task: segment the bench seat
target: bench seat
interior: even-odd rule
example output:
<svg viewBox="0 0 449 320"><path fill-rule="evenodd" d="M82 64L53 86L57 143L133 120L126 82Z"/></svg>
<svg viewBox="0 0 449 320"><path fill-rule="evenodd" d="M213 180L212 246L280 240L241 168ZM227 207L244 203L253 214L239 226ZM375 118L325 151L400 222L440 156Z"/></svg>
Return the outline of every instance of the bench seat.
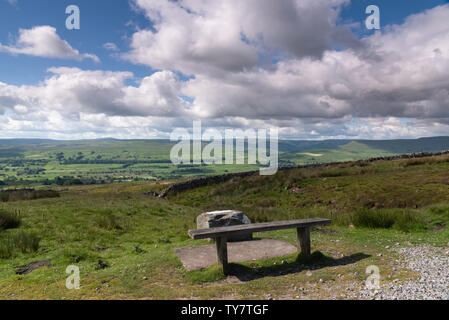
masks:
<svg viewBox="0 0 449 320"><path fill-rule="evenodd" d="M300 248L305 257L310 257L310 228L321 225L329 225L332 221L328 219L316 218L310 218L312 219L293 220L251 224L247 224L198 230L189 230L189 236L194 240L213 238L216 240L218 262L222 265L224 274L228 274L227 242L227 238L238 235L242 235L250 233L263 232L286 229L297 228L297 240Z"/></svg>

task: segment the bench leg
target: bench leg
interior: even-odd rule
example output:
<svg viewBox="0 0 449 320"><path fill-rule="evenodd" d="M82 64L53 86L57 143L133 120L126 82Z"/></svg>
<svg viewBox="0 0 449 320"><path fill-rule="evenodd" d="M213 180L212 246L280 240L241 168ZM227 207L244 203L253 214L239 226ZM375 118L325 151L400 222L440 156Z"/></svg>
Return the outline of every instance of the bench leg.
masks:
<svg viewBox="0 0 449 320"><path fill-rule="evenodd" d="M305 258L309 258L311 254L310 232L310 228L297 228L297 238L298 244Z"/></svg>
<svg viewBox="0 0 449 320"><path fill-rule="evenodd" d="M226 276L228 273L228 264L227 243L227 239L224 237L219 237L221 238L216 238L216 245L217 251L218 263L222 266L223 272Z"/></svg>

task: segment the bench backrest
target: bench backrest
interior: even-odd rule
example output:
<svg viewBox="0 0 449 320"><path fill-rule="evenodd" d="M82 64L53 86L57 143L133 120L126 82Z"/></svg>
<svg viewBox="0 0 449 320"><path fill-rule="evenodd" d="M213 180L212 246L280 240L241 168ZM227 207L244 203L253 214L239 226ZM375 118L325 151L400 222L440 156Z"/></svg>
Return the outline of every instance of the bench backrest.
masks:
<svg viewBox="0 0 449 320"><path fill-rule="evenodd" d="M224 227L196 230L190 230L189 233L190 237L195 240L201 239L212 238L226 237L246 234L251 233L270 231L275 230L295 228L307 228L319 225L326 225L331 224L331 220L318 218L314 218L312 219L293 220L285 221L280 221L264 223L250 224L246 224Z"/></svg>

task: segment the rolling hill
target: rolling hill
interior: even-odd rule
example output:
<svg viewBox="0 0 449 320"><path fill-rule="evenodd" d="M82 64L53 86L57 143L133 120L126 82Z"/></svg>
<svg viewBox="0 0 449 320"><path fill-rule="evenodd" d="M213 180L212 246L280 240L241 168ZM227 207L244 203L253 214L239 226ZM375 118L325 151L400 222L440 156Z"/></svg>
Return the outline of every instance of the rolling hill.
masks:
<svg viewBox="0 0 449 320"><path fill-rule="evenodd" d="M64 184L62 185L106 183L117 181L161 181L188 177L205 176L227 173L257 170L258 165L190 165L174 166L170 160L170 152L175 143L165 140L125 140L109 139L65 141L30 139L8 139L0 141L0 184L14 186ZM279 141L280 165L282 166L349 161L391 155L427 151L436 151L449 150L449 137L435 137L410 140L326 140L322 141L284 140Z"/></svg>

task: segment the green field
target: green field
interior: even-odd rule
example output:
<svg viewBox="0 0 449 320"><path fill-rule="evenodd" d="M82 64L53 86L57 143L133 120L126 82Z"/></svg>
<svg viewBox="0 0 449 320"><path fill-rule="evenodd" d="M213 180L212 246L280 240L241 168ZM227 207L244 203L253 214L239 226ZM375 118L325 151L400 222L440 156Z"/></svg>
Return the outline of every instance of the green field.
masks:
<svg viewBox="0 0 449 320"><path fill-rule="evenodd" d="M250 165L188 165L174 166L170 160L170 151L174 144L164 140L138 140L122 141L109 139L108 140L60 141L32 141L26 140L21 143L14 140L10 142L0 140L0 184L15 186L38 185L49 185L56 184L60 185L93 184L134 181L162 181L194 176L209 175L255 170L258 166Z"/></svg>
<svg viewBox="0 0 449 320"><path fill-rule="evenodd" d="M364 284L366 266L377 265L381 270L383 282L415 277L412 271L391 269L396 255L384 248L388 245L411 246L425 243L437 246L446 246L449 238L449 156L418 159L341 164L325 168L294 169L280 172L274 176L253 176L242 179L234 179L222 184L203 187L170 196L166 199L148 197L142 193L164 187L160 182L126 182L101 185L54 187L60 197L47 198L47 194L38 194L30 201L25 194L9 200L0 204L0 299L255 299L309 297L327 298L332 294L343 295L346 287L356 288ZM190 240L186 231L195 228L195 217L205 210L241 209L255 222L318 216L334 220L330 228L312 230L313 260L304 262L295 255L231 265L237 276L224 279L216 265L201 271L186 272L174 253L175 248L205 244L209 242ZM65 271L70 264L80 267L81 290L68 290L65 286L67 275ZM296 235L294 229L258 234L254 237L285 240L294 244ZM45 260L51 262L27 274L16 274L17 267ZM297 291L295 287L307 288L307 297Z"/></svg>
<svg viewBox="0 0 449 320"><path fill-rule="evenodd" d="M258 169L258 165L190 165L174 166L170 160L170 151L175 144L167 140L119 140L111 139L72 141L27 140L0 140L0 186L74 185L137 181L164 181L182 178L204 176L235 172L249 171ZM439 137L415 140L367 141L357 140L339 140L317 141L283 140L279 141L279 162L281 166L348 161L390 155L415 152L449 150L449 137Z"/></svg>

